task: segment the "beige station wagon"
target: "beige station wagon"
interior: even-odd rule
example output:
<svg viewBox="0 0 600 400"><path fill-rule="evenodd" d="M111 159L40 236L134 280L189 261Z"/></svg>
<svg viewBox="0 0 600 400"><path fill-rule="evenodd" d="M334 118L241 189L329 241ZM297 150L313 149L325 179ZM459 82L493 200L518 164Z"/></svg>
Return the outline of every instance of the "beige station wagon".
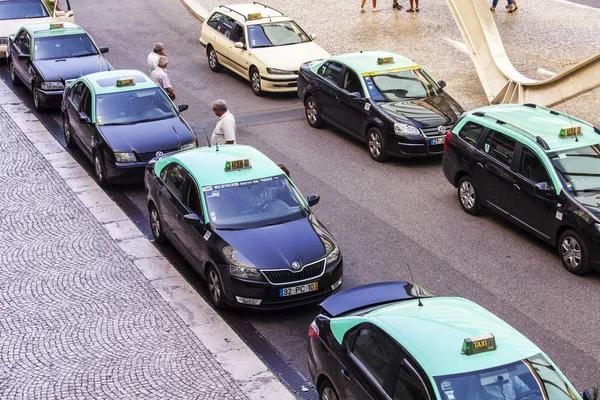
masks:
<svg viewBox="0 0 600 400"><path fill-rule="evenodd" d="M329 53L314 42L315 35L309 35L294 21L281 12L260 3L255 2L251 4L240 4L216 7L208 16L202 26L200 41L206 53L211 70L218 73L224 66L250 81L254 93L259 96L266 92L296 92L298 71L302 63L329 57Z"/></svg>

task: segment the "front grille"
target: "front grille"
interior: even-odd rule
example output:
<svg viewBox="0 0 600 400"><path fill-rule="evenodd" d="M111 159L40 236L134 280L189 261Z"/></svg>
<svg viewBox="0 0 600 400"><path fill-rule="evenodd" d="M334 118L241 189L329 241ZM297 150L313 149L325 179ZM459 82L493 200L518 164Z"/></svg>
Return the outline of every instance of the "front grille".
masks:
<svg viewBox="0 0 600 400"><path fill-rule="evenodd" d="M140 162L148 162L153 158L157 156L157 154L156 153L160 151L164 154L166 154L175 151L179 149L171 149L169 150L157 150L152 152L140 153L136 153L137 157Z"/></svg>
<svg viewBox="0 0 600 400"><path fill-rule="evenodd" d="M290 283L307 280L318 277L323 274L325 266L325 259L306 265L303 269L297 272L288 269L282 270L263 270L261 271L268 281L275 284Z"/></svg>
<svg viewBox="0 0 600 400"><path fill-rule="evenodd" d="M443 152L444 150L444 144L437 144L435 145L430 145L429 144L428 149L430 153L436 153Z"/></svg>
<svg viewBox="0 0 600 400"><path fill-rule="evenodd" d="M438 126L433 126L435 127L423 128L421 130L425 136L437 136L441 135L438 131ZM450 131L453 127L452 123L451 125L445 125L446 131Z"/></svg>

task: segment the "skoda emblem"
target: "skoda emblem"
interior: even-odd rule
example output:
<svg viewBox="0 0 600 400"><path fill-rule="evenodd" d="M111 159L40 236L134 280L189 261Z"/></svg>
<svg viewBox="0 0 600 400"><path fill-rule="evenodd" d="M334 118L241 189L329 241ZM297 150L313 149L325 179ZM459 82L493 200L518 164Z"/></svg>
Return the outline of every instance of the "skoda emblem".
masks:
<svg viewBox="0 0 600 400"><path fill-rule="evenodd" d="M295 262L292 263L291 266L294 271L297 271L301 269L301 264L295 261Z"/></svg>
<svg viewBox="0 0 600 400"><path fill-rule="evenodd" d="M447 130L445 129L447 128L442 125L438 126L437 130L439 134L445 134Z"/></svg>
<svg viewBox="0 0 600 400"><path fill-rule="evenodd" d="M156 156L162 156L164 153L161 151L157 151L156 154Z"/></svg>

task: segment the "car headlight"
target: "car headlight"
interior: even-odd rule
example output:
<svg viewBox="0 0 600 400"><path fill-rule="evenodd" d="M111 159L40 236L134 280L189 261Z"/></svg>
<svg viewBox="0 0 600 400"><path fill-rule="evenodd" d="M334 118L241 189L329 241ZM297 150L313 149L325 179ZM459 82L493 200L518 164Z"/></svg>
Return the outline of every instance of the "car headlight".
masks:
<svg viewBox="0 0 600 400"><path fill-rule="evenodd" d="M134 153L127 153L115 152L115 159L117 162L124 163L136 162L137 161Z"/></svg>
<svg viewBox="0 0 600 400"><path fill-rule="evenodd" d="M186 150L198 147L196 141L192 141L192 142L185 144L184 144L179 147L179 150Z"/></svg>
<svg viewBox="0 0 600 400"><path fill-rule="evenodd" d="M247 264L243 262L242 258L240 253L231 246L225 246L222 250L222 252L229 264L229 274L234 277L242 279L259 281L262 280L262 275L259 270L255 267ZM241 258L237 261L236 257Z"/></svg>
<svg viewBox="0 0 600 400"><path fill-rule="evenodd" d="M340 256L340 251L338 246L333 243L329 238L324 237L323 240L325 246L326 252L326 264L329 265L337 261Z"/></svg>
<svg viewBox="0 0 600 400"><path fill-rule="evenodd" d="M41 85L40 85L43 90L60 90L64 89L64 87L63 83L59 82L42 82Z"/></svg>
<svg viewBox="0 0 600 400"><path fill-rule="evenodd" d="M267 73L275 75L295 75L296 73L294 71L284 70L267 67Z"/></svg>
<svg viewBox="0 0 600 400"><path fill-rule="evenodd" d="M6 37L0 37L0 45L4 45L8 44L8 38Z"/></svg>
<svg viewBox="0 0 600 400"><path fill-rule="evenodd" d="M419 129L412 125L401 123L395 123L394 126L394 133L398 135L405 136L421 135Z"/></svg>

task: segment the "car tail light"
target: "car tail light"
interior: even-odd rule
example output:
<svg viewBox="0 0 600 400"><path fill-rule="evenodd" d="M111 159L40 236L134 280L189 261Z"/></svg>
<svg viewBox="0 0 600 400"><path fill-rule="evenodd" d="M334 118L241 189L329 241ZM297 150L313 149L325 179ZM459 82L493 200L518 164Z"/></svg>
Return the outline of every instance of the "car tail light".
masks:
<svg viewBox="0 0 600 400"><path fill-rule="evenodd" d="M448 131L445 137L444 142L444 152L448 151L447 150L453 134L452 131Z"/></svg>
<svg viewBox="0 0 600 400"><path fill-rule="evenodd" d="M319 337L319 329L314 320L310 325L308 332L308 336L311 337Z"/></svg>

